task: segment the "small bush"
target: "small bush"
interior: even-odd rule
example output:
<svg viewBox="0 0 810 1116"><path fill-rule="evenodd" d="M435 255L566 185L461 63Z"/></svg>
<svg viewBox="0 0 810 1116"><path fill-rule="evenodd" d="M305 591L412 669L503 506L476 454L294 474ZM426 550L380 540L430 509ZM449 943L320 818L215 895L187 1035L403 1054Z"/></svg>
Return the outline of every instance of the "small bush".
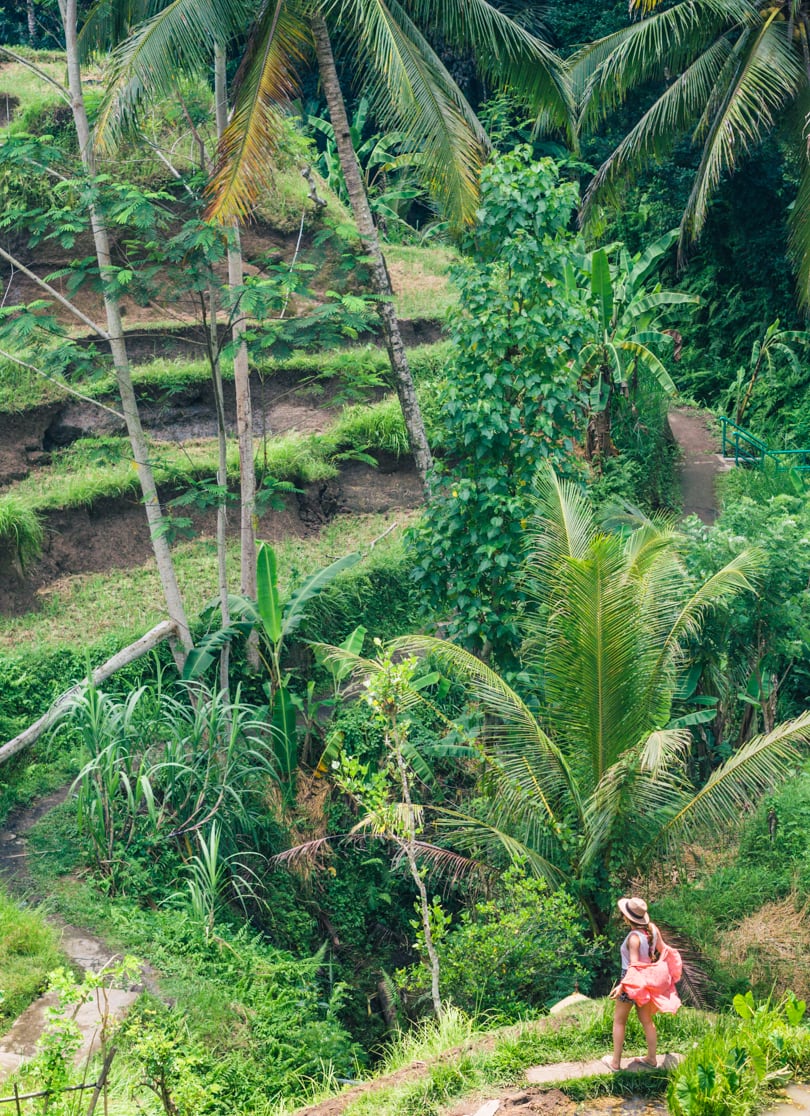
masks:
<svg viewBox="0 0 810 1116"><path fill-rule="evenodd" d="M729 1112L741 1116L760 1111L770 1088L789 1079L795 1073L804 1073L810 1065L810 1029L802 1024L805 1007L790 994L776 1007L767 1002L756 1005L750 991L745 997L737 995L733 1004L738 1017L722 1019L690 1052L671 1077L667 1095L669 1110L677 1116L726 1116Z"/></svg>
<svg viewBox="0 0 810 1116"><path fill-rule="evenodd" d="M330 436L340 445L350 446L361 453L376 450L387 452L399 458L409 452L409 444L401 409L396 397L387 397L384 401L372 407L362 404L346 408L337 423L330 431Z"/></svg>
<svg viewBox="0 0 810 1116"><path fill-rule="evenodd" d="M578 989L588 993L603 943L589 939L578 908L563 888L550 893L544 881L525 876L519 865L505 871L496 895L463 912L456 927L448 931L439 943L441 994L463 1010L475 1013L492 1012L503 1018L517 1018L529 1011L549 1006ZM403 975L405 985L412 992L422 992L427 970L414 966Z"/></svg>

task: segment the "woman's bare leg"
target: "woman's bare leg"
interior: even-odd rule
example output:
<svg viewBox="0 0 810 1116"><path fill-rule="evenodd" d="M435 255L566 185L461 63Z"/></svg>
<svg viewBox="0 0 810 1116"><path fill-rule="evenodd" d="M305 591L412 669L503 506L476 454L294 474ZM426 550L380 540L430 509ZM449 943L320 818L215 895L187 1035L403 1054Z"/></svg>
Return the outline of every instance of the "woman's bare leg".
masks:
<svg viewBox="0 0 810 1116"><path fill-rule="evenodd" d="M625 1037L626 1025L632 1006L632 1002L626 1002L616 999L615 1004L613 1027L613 1055L611 1066L615 1071L621 1068L621 1058Z"/></svg>
<svg viewBox="0 0 810 1116"><path fill-rule="evenodd" d="M653 1019L653 1011L651 1002L643 1005L637 1005L637 1013L645 1035L647 1046L647 1055L645 1061L652 1066L656 1066L657 1034L656 1028Z"/></svg>

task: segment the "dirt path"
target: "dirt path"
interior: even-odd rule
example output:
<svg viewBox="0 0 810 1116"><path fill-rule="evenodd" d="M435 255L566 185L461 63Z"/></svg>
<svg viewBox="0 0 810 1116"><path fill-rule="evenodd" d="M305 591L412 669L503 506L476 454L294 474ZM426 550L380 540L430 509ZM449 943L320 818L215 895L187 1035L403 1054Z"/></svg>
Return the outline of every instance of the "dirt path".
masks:
<svg viewBox="0 0 810 1116"><path fill-rule="evenodd" d="M674 407L669 411L668 420L671 432L681 451L681 461L679 469L684 516L697 515L704 523L713 524L718 512L715 485L716 476L729 468L719 452L720 448L719 437L713 426L711 416L694 408Z"/></svg>
<svg viewBox="0 0 810 1116"><path fill-rule="evenodd" d="M40 819L66 799L70 789L66 787L47 796L31 806L13 812L0 832L0 879L12 893L31 902L40 902L45 897L37 894L28 864L28 833ZM35 1054L38 1041L48 1021L49 1011L56 1003L56 995L48 994L40 997L23 1012L0 1040L0 1078L12 1073ZM106 1010L111 1018L121 1018L145 988L157 995L158 989L155 970L144 964L137 982L127 988L109 990L106 995L106 1007L95 1000L82 1006L75 1017L82 1035L82 1044L76 1056L77 1063L84 1061L94 1047L102 1022L102 1012ZM121 957L101 937L71 925L53 914L45 918L58 934L60 948L70 963L83 972L98 972Z"/></svg>

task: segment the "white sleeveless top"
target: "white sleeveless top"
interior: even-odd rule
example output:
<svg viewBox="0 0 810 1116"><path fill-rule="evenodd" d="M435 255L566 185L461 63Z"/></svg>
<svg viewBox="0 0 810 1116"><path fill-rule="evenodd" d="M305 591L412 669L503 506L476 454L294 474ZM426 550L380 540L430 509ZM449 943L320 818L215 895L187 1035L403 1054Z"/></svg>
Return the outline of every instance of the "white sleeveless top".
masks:
<svg viewBox="0 0 810 1116"><path fill-rule="evenodd" d="M639 962L647 962L650 960L648 939L644 929L633 929L628 934L624 940L620 948L622 971L623 977L630 965L629 943L629 939L632 934L637 934L639 941ZM660 952L660 936L656 927L653 927L654 937L654 948Z"/></svg>

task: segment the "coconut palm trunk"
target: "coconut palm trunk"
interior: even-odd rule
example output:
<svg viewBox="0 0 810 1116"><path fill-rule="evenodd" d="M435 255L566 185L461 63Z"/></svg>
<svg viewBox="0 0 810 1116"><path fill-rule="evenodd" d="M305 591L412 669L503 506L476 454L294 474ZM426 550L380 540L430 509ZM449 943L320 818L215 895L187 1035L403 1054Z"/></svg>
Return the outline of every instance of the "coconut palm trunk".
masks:
<svg viewBox="0 0 810 1116"><path fill-rule="evenodd" d="M26 0L27 21L28 31L28 47L35 48L37 35L35 6L34 5L34 0Z"/></svg>
<svg viewBox="0 0 810 1116"><path fill-rule="evenodd" d="M432 459L393 299L392 287L351 136L348 117L335 63L329 32L322 13L315 11L311 22L321 80L335 136L335 140L353 214L364 251L370 260L373 291L379 296L383 335L394 375L399 399L416 468L425 487Z"/></svg>
<svg viewBox="0 0 810 1116"><path fill-rule="evenodd" d="M142 427L131 376L121 317L117 303L103 285L103 297L114 368L128 434L142 491L153 549L169 616L175 624L183 650L173 647L175 657L180 667L193 644L174 568L155 482L149 459L148 445ZM77 34L77 0L58 0L65 33L69 94L82 162L88 174L93 175L95 171L93 150L82 85ZM109 234L103 218L96 208L90 208L90 219L97 260L103 282L108 275L112 264Z"/></svg>

